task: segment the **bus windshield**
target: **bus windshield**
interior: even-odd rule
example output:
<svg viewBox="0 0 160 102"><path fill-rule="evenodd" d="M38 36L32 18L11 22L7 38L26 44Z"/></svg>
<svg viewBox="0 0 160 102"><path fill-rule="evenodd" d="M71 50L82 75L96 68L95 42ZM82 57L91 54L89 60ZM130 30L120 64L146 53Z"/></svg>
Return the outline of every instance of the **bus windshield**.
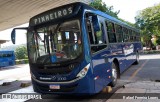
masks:
<svg viewBox="0 0 160 102"><path fill-rule="evenodd" d="M71 20L73 21L68 21L61 23L51 25L47 26L42 26L33 30L30 30L27 35L28 37L27 42L28 40L28 47L29 57L32 63L47 64L54 63L71 60L75 59L80 56L80 55L82 52L81 34L79 20Z"/></svg>

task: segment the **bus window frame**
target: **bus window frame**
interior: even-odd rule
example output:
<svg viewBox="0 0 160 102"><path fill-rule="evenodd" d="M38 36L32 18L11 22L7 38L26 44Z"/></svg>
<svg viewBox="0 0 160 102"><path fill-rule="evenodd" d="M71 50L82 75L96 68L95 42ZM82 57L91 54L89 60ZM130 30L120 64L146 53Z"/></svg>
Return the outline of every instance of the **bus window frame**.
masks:
<svg viewBox="0 0 160 102"><path fill-rule="evenodd" d="M99 53L103 51L108 48L109 43L108 38L107 32L105 26L106 28L105 22L106 18L97 14L92 12L86 11L84 14L85 20L85 24L87 28L86 31L87 35L88 39L87 37L90 49L90 52L93 57L94 55ZM99 26L102 22L103 25L104 33L106 37L105 36L106 42L105 44L98 44L100 45L96 44L91 44L90 39L90 37L88 31L89 33L88 28L87 20L88 20L89 20L89 23L91 23L91 21L89 19L87 19L87 17L85 16L89 15L87 16L97 15L99 24ZM94 46L103 46L101 45L106 45L106 47L102 49L95 52L92 52L92 51L91 47ZM91 28L92 29L93 29L91 32L92 33L96 33L92 31L94 30L94 29L92 25ZM100 28L102 31L101 27Z"/></svg>
<svg viewBox="0 0 160 102"><path fill-rule="evenodd" d="M123 29L121 28L123 28L122 25L116 24L113 26L115 27L115 31L117 42L118 43L123 43L124 41ZM121 36L121 40L120 38L121 41L119 41L120 35ZM119 33L119 27L121 31Z"/></svg>
<svg viewBox="0 0 160 102"><path fill-rule="evenodd" d="M109 43L117 43L117 39L116 35L115 24L114 22L109 20L105 20L105 24L107 25L106 27L108 40ZM109 33L113 33L114 34L115 42L110 42L109 37ZM112 25L113 30L112 28L112 30L113 32L108 31L108 27L108 23L111 23Z"/></svg>
<svg viewBox="0 0 160 102"><path fill-rule="evenodd" d="M128 28L123 26L122 31L123 31L123 35L124 43L127 42L129 42L129 29ZM125 37L127 37L126 41L125 38Z"/></svg>

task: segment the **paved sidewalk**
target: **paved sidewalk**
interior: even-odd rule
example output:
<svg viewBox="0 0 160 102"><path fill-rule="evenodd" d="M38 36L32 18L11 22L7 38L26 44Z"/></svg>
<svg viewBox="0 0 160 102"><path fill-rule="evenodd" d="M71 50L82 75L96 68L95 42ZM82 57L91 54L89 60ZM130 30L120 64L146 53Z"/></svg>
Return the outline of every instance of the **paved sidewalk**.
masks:
<svg viewBox="0 0 160 102"><path fill-rule="evenodd" d="M16 89L21 89L22 87L21 88L21 83L31 82L31 80L29 66L28 64L22 64L20 65L10 66L1 68L0 73L0 93L7 93L11 91L18 90ZM8 85L5 85L5 83L8 83Z"/></svg>
<svg viewBox="0 0 160 102"><path fill-rule="evenodd" d="M133 82L125 81L125 83L129 83L125 85L118 89L111 98L106 101L108 102L160 102L160 82L146 81L141 81Z"/></svg>
<svg viewBox="0 0 160 102"><path fill-rule="evenodd" d="M6 80L4 81L9 81L9 82L21 79L25 77L31 77L30 76L30 72L29 65L27 64L21 64L23 65L19 65L11 66L3 68L3 70L0 70L0 84L3 83L1 81ZM29 78L27 79L30 80Z"/></svg>

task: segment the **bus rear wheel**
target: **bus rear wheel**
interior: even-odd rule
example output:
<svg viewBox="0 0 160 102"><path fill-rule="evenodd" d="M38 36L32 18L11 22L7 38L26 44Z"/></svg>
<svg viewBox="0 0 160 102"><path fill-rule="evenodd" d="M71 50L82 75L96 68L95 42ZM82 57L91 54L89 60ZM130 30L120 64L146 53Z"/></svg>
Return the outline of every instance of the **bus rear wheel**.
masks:
<svg viewBox="0 0 160 102"><path fill-rule="evenodd" d="M118 76L118 68L116 64L114 63L112 63L112 74L111 79L112 77L112 82L109 84L113 87L116 85Z"/></svg>

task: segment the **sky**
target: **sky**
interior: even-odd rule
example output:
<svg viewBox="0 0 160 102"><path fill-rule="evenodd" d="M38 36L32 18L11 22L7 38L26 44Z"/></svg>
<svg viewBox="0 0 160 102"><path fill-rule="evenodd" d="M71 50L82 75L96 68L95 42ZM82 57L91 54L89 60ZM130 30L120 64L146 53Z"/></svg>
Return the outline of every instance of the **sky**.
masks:
<svg viewBox="0 0 160 102"><path fill-rule="evenodd" d="M115 12L116 11L120 10L120 13L117 15L121 18L132 23L135 23L135 20L134 19L137 14L137 12L144 9L148 7L154 6L156 4L160 3L160 0L103 0L101 1L105 2L107 6L113 6ZM26 43L25 32L19 31L21 32L16 32L19 33L16 37L17 41L16 39L16 44L19 44ZM6 29L8 30L2 31L0 33L0 39L3 39L10 40L10 35L13 28L9 29ZM10 42L12 41L8 42L2 45L2 47L8 46L13 44ZM19 27L26 27L28 26L28 22L27 24L24 24Z"/></svg>
<svg viewBox="0 0 160 102"><path fill-rule="evenodd" d="M160 0L101 0L106 3L107 6L113 6L114 10L115 11L116 11L120 10L120 14L119 12L118 16L123 19L132 23L135 23L135 19L134 19L138 12L139 11L144 9L148 7L154 6L156 4L160 3Z"/></svg>

